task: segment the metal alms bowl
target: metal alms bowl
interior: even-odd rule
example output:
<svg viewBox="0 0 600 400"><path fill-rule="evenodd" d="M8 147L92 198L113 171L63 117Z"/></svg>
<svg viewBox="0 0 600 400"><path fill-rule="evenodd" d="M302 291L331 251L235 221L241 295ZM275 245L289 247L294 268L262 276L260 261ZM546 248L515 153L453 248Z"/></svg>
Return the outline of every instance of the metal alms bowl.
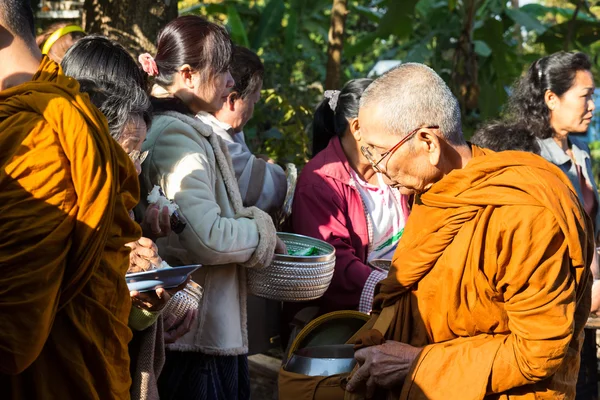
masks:
<svg viewBox="0 0 600 400"><path fill-rule="evenodd" d="M338 374L351 372L356 364L354 356L353 344L344 344L342 345L333 345L308 347L297 350L290 358L286 364L285 370L291 372L309 376L330 376Z"/></svg>
<svg viewBox="0 0 600 400"><path fill-rule="evenodd" d="M296 252L311 248L317 249L317 254L309 256L287 255L278 254L274 256L272 264L262 269L248 269L248 286L251 293L257 296L267 298L272 300L289 302L314 300L323 296L330 284L335 266L335 247L321 240L301 235L286 233L277 233L278 237L285 243L289 251Z"/></svg>

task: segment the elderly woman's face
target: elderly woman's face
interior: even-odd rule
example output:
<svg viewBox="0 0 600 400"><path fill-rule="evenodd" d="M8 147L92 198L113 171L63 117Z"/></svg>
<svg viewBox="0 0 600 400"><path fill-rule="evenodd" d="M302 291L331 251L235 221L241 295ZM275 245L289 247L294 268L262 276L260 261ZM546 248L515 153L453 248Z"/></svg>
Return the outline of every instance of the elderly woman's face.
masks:
<svg viewBox="0 0 600 400"><path fill-rule="evenodd" d="M138 175L141 173L141 163L139 157L140 152L141 154L142 145L146 138L147 130L146 124L142 118L138 116L132 116L125 126L122 135L118 142L125 151L132 159L136 168ZM131 157L137 155L138 157Z"/></svg>
<svg viewBox="0 0 600 400"><path fill-rule="evenodd" d="M595 107L593 99L593 95L595 87L593 77L590 71L577 71L572 87L560 97L556 97L549 100L547 104L550 109L550 123L555 132L584 133L588 130L593 114Z"/></svg>
<svg viewBox="0 0 600 400"><path fill-rule="evenodd" d="M437 161L440 157L440 141L424 127L423 132L427 131L428 139L422 137L421 130L415 131L407 141L396 147L406 134L398 135L391 133L385 123L385 115L378 109L366 108L359 111L360 135L359 146L366 147L383 175L387 184L398 189L402 194L421 193L426 191L438 180L443 176L437 166ZM386 155L391 149L395 150Z"/></svg>

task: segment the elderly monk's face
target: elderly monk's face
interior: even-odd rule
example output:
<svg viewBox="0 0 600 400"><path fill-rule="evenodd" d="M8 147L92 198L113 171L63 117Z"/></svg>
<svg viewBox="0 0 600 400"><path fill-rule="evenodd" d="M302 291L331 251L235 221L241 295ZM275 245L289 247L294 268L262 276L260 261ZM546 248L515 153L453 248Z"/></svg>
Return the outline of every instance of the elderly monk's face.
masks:
<svg viewBox="0 0 600 400"><path fill-rule="evenodd" d="M415 127L414 131L407 138L408 132L397 133L390 132L386 124L385 110L380 109L372 110L374 107L359 110L360 145L366 147L377 165L376 167L385 177L388 184L399 189L402 194L422 193L429 189L432 185L443 177L443 173L439 167L444 143L436 134L437 129ZM406 137L405 142L397 146Z"/></svg>

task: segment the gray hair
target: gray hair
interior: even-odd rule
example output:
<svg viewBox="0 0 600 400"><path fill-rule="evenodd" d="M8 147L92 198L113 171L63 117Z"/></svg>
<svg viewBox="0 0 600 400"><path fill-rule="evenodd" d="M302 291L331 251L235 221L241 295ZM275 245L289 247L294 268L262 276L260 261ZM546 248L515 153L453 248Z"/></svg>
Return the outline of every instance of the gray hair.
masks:
<svg viewBox="0 0 600 400"><path fill-rule="evenodd" d="M107 119L111 136L116 140L120 140L126 125L136 117L141 118L149 128L151 121L152 106L148 94L140 87L134 83L126 86L113 84L107 81L94 80L85 78L80 80L81 91L88 94L93 104L104 114Z"/></svg>
<svg viewBox="0 0 600 400"><path fill-rule="evenodd" d="M405 135L416 128L428 126L438 126L444 138L450 143L457 145L464 144L465 140L462 133L460 107L456 98L441 77L433 70L425 65L416 63L402 64L386 73L374 81L363 93L360 103L360 109L375 106L385 111L384 118L385 124L391 133Z"/></svg>

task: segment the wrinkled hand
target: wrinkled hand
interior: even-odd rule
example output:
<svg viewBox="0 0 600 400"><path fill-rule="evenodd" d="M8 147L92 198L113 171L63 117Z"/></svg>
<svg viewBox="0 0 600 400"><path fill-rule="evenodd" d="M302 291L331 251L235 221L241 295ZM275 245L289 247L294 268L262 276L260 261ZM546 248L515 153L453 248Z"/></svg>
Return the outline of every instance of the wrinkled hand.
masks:
<svg viewBox="0 0 600 400"><path fill-rule="evenodd" d="M170 221L169 210L165 205L161 211L157 205L151 204L146 210L144 217L144 219L141 224L143 232L145 236L154 239L168 236L171 232L171 225Z"/></svg>
<svg viewBox="0 0 600 400"><path fill-rule="evenodd" d="M159 311L163 309L174 294L181 290L186 286L190 279L189 276L186 281L177 287L169 289L157 288L154 292L150 291L146 292L131 291L130 296L134 306L150 311Z"/></svg>
<svg viewBox="0 0 600 400"><path fill-rule="evenodd" d="M162 260L158 254L158 249L155 243L148 238L142 237L136 242L127 243L127 246L131 248L130 257L130 266L127 273L131 273L147 271L153 268L153 266L161 266Z"/></svg>
<svg viewBox="0 0 600 400"><path fill-rule="evenodd" d="M153 292L146 292L130 291L130 296L132 300L133 305L139 308L154 312L162 310L170 299L171 295L169 292L162 288L158 288Z"/></svg>
<svg viewBox="0 0 600 400"><path fill-rule="evenodd" d="M275 254L279 254L286 255L288 254L286 245L285 244L278 236L276 239L277 240L275 250L274 249Z"/></svg>
<svg viewBox="0 0 600 400"><path fill-rule="evenodd" d="M387 340L385 344L364 348L359 350L355 353L355 357L360 366L346 386L347 391L353 392L366 385L366 398L373 398L376 388L392 389L402 384L408 373L414 361L418 356L422 349L402 343Z"/></svg>
<svg viewBox="0 0 600 400"><path fill-rule="evenodd" d="M180 338L190 331L197 318L198 310L194 309L187 312L185 318L178 320L176 316L173 315L165 316L164 327L164 340L167 345L173 343Z"/></svg>

